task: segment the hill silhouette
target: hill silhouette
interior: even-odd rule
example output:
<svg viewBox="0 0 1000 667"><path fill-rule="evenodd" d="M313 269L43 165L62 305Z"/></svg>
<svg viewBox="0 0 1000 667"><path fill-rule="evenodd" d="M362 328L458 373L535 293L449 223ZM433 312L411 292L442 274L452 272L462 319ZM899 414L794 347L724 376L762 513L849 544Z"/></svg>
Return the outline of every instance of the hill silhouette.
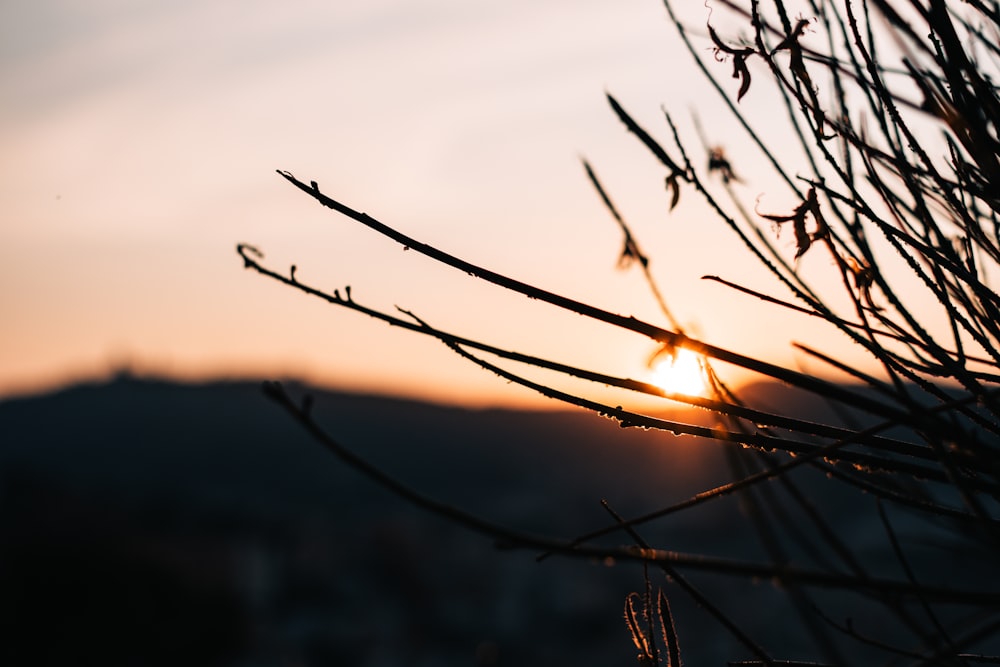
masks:
<svg viewBox="0 0 1000 667"><path fill-rule="evenodd" d="M509 664L608 664L635 659L620 613L626 593L645 587L641 566L557 558L536 562L534 553L498 551L491 541L416 509L341 464L263 396L257 383L180 384L118 376L113 380L0 403L0 529L6 537L0 556L0 621L7 630L0 652L2 664L396 665ZM626 516L668 505L729 480L716 443L619 426L590 413L464 409L375 396L362 396L291 386L291 392L314 394L316 419L344 444L418 490L513 528L569 538L608 524L601 498ZM650 542L672 549L753 559L763 557L733 498L725 498L643 528ZM673 601L687 664L722 663L742 654L724 634L709 631L704 612L682 598ZM741 589L706 578L699 585L721 599L739 597L736 613L749 626L784 628L789 609L768 603L769 586ZM830 518L863 545L874 533L847 504L834 504ZM758 387L752 393L764 402L789 400L777 387ZM607 543L629 543L627 536L615 535ZM697 413L684 410L677 418L698 419ZM799 414L824 409L804 404Z"/></svg>
<svg viewBox="0 0 1000 667"><path fill-rule="evenodd" d="M309 664L465 664L502 655L502 664L543 661L576 654L631 658L627 638L618 623L623 595L643 585L636 568L612 570L581 562L536 564L532 553L498 553L489 541L419 512L340 464L264 397L256 383L181 384L121 377L106 383L74 386L53 394L0 402L0 524L8 537L2 558L5 595L0 605L7 633L4 664L177 664L261 664L294 658ZM693 491L699 480L692 442L685 457L666 455L654 434L619 429L613 422L584 413L469 410L394 399L311 390L318 418L359 453L426 493L520 528L572 536L608 521L597 501L606 497L623 511L637 510L667 480Z"/></svg>

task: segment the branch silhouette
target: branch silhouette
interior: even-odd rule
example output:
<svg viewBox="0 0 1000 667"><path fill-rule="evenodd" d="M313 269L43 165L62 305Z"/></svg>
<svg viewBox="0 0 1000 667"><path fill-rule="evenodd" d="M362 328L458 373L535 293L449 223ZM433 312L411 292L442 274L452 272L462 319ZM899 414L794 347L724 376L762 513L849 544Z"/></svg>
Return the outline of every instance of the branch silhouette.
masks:
<svg viewBox="0 0 1000 667"><path fill-rule="evenodd" d="M280 169L280 176L326 208L458 273L634 335L666 356L684 348L698 355L709 388L704 396L670 392L652 384L463 335L451 322L438 329L409 310L385 311L357 302L348 288L327 292L307 283L303 266L274 271L251 244L236 247L247 269L326 303L367 315L401 330L434 338L472 364L547 397L612 418L620 424L694 437L719 447L729 476L686 498L667 500L627 518L602 501L612 520L577 538L529 535L439 502L380 471L337 441L277 384L266 385L268 395L339 459L403 499L510 547L566 557L605 558L644 564L645 592L626 597L625 621L642 665L681 665L685 623L668 604L674 594L688 596L749 656L729 664L802 665L864 664L957 665L1000 663L1000 593L994 580L950 563L1000 563L1000 295L992 285L1000 268L1000 12L994 3L934 0L817 0L796 15L785 2L719 0L706 9L706 26L682 22L674 0L663 0L668 20L731 122L723 132L695 117L690 128L663 108L664 129L640 125L622 100L605 91L611 114L664 179L665 210L678 217L697 204L738 240L774 283L764 287L722 277L709 266L702 278L725 288L729 296L790 317L817 321L867 355L869 364L850 362L813 340L791 342L806 360L822 364L826 377L712 344L710 336L689 336L669 291L657 282L655 246L642 242L643 222L626 221L589 161L583 160L585 175L623 236L618 266L640 272L665 324L616 313L486 268L410 236ZM637 530L725 498L736 498L766 561L681 551L656 546ZM811 649L807 660L782 659L782 638L757 631L695 574L724 575L743 582L774 581L800 622L796 630ZM697 419L608 403L583 390L566 390L536 378L537 370L616 389L698 409ZM731 366L784 386L790 399L774 408L760 405L752 388L733 388L718 369ZM877 555L853 543L854 522L837 515L844 510L876 527ZM752 198L745 195L763 168L777 185ZM854 627L853 615L892 621L892 631ZM806 398L826 404L829 416L814 417L798 413ZM654 589L648 568L660 567L666 578ZM928 562L925 541L946 556ZM610 536L629 538L629 546L607 546Z"/></svg>

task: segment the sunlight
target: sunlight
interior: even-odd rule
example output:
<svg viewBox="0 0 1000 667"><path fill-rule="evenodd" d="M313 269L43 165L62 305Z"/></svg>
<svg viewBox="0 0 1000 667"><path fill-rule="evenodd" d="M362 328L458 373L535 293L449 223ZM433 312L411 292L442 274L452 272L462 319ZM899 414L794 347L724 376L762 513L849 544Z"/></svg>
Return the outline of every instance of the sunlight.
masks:
<svg viewBox="0 0 1000 667"><path fill-rule="evenodd" d="M699 355L686 349L678 349L673 356L663 355L653 368L651 382L667 392L699 396L705 395L707 391L707 386L705 374Z"/></svg>

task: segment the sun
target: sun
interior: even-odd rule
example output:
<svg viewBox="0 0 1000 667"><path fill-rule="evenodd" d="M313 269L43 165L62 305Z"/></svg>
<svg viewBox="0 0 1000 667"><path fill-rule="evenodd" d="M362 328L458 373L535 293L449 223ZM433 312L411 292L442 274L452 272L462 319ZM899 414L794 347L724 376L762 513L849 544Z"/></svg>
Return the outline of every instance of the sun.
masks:
<svg viewBox="0 0 1000 667"><path fill-rule="evenodd" d="M672 355L663 354L653 367L652 372L651 383L670 393L674 393L697 396L704 396L707 391L707 385L705 373L701 359L697 354L686 349L680 348Z"/></svg>

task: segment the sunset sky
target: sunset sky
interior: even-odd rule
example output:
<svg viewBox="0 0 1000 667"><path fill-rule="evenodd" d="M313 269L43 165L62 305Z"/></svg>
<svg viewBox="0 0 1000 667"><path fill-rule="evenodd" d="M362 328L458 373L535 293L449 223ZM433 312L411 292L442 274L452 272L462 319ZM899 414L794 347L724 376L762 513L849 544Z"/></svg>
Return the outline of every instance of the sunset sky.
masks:
<svg viewBox="0 0 1000 667"><path fill-rule="evenodd" d="M297 264L299 280L330 289L351 285L356 300L380 309L408 308L433 325L500 345L623 376L642 377L652 343L517 297L422 258L317 205L274 173L282 168L409 234L475 263L613 311L665 324L637 271L615 270L621 236L585 177L579 158L589 159L653 261L652 267L679 319L709 343L795 365L790 340L817 342L819 328L699 278L714 273L769 291L773 286L729 232L689 195L672 214L660 167L615 118L604 97L609 91L666 144L665 105L690 131L692 110L720 144L733 132L731 119L708 91L657 0L351 0L334 2L43 0L0 6L0 396L43 390L124 368L185 379L299 377L328 386L475 404L527 404L537 399L456 357L440 344L326 305L244 270L234 248L239 241L256 245L275 268ZM742 192L778 208L787 201L751 169ZM691 20L704 24L708 10L690 2Z"/></svg>

